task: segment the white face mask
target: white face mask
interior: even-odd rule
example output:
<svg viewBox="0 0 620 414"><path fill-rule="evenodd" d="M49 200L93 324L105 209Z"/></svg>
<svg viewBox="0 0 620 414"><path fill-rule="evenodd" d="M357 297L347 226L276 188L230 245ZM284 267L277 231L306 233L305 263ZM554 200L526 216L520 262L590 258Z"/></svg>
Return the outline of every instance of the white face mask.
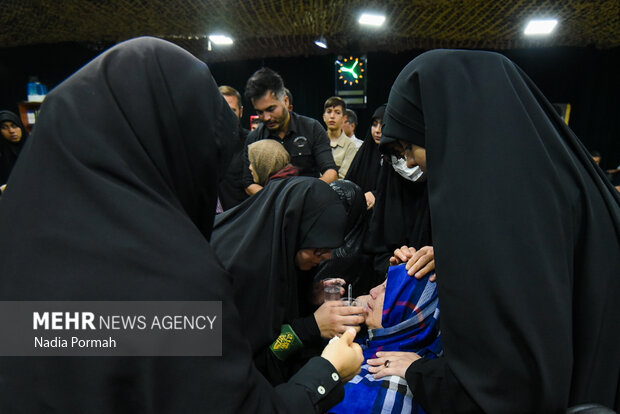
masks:
<svg viewBox="0 0 620 414"><path fill-rule="evenodd" d="M404 178L410 181L415 182L424 181L426 180L426 176L424 172L417 164L414 168L409 168L405 159L401 158L396 158L395 156L391 156L392 166L396 172Z"/></svg>

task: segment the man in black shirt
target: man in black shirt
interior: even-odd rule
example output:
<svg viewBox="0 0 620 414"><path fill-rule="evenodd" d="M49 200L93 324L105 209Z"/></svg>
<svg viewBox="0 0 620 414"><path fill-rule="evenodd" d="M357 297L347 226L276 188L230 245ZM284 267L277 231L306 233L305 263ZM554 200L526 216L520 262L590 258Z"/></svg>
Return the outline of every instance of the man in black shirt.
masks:
<svg viewBox="0 0 620 414"><path fill-rule="evenodd" d="M262 123L257 129L251 132L248 136L244 150L245 167L243 184L246 188L246 192L251 195L261 190L262 186L254 183L249 167L249 159L247 155L247 146L252 143L264 139L273 139L281 142L291 156L291 163L299 169L300 175L318 177L325 182L330 183L338 178L337 169L332 154L328 136L318 121L289 111L289 100L286 94L282 78L275 72L267 68L262 68L253 74L247 83L245 92L246 98L251 101Z"/></svg>
<svg viewBox="0 0 620 414"><path fill-rule="evenodd" d="M249 131L239 126L239 133L235 143L235 152L224 177L218 186L218 196L222 209L225 211L239 204L247 198L245 187L242 182L244 174L243 147ZM223 84L219 89L222 94L237 117L241 119L243 112L243 107L240 93L232 87Z"/></svg>

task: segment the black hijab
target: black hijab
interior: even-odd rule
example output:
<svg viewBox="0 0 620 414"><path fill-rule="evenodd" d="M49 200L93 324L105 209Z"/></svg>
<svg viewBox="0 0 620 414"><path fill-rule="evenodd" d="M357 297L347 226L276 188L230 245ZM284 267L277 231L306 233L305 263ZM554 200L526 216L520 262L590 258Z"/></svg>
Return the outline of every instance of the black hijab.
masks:
<svg viewBox="0 0 620 414"><path fill-rule="evenodd" d="M308 177L294 177L287 179L271 181L263 190L235 208L219 215L216 219L212 242L216 254L233 277L234 295L244 323L244 334L249 340L255 352L271 344L280 332L281 325L299 316L297 269L295 263L295 255L302 248L333 248L342 245L347 221L344 207L337 194L323 181Z"/></svg>
<svg viewBox="0 0 620 414"><path fill-rule="evenodd" d="M416 360L406 374L417 398L431 411L460 412L468 409L489 412L564 412L568 405L594 401L619 410L620 334L620 197L596 166L586 150L534 84L517 66L501 55L489 52L440 50L424 53L406 66L396 80L389 97L384 130L385 143L394 138L426 147L429 198L441 310L441 323L445 357L435 361Z"/></svg>
<svg viewBox="0 0 620 414"><path fill-rule="evenodd" d="M367 132L364 140L349 168L345 179L352 181L361 187L364 192L373 191L377 188L377 180L381 165L381 155L379 151L379 147L374 140L372 134L372 127L370 127ZM376 119L383 119L386 107L385 103L376 109L372 116L371 123Z"/></svg>
<svg viewBox="0 0 620 414"><path fill-rule="evenodd" d="M375 254L375 270L383 276L387 270L389 259L393 254L394 250L404 245L419 248L432 244L431 223L426 181L414 182L410 181L399 175L389 163L384 163L380 172L377 187L381 189L375 203L369 224L365 245L365 251Z"/></svg>
<svg viewBox="0 0 620 414"><path fill-rule="evenodd" d="M28 133L18 116L14 113L8 110L0 111L0 125L6 121L10 121L19 127L22 133L22 137L20 141L16 143L10 142L0 135L0 185L7 184L6 183L20 152L28 138Z"/></svg>
<svg viewBox="0 0 620 414"><path fill-rule="evenodd" d="M327 278L343 278L347 284L351 284L356 294L368 293L366 289L363 293L360 283L369 264L368 260L362 253L364 240L367 228L367 218L369 214L364 193L358 185L349 180L337 180L329 184L345 205L347 217L346 233L344 243L333 251L330 259L320 264L313 278L314 283ZM308 289L313 288L308 285Z"/></svg>
<svg viewBox="0 0 620 414"><path fill-rule="evenodd" d="M157 39L143 38L125 42L105 52L57 87L46 97L33 137L11 177L11 184L0 204L0 251L0 300L186 300L223 301L223 357L72 357L0 358L0 412L156 413L171 412L273 412L284 406L307 403L307 397L276 400L273 389L253 366L248 342L244 340L239 317L230 294L232 286L208 242L216 203L216 185L231 155L229 144L239 122L218 90L206 65L175 45Z"/></svg>
<svg viewBox="0 0 620 414"><path fill-rule="evenodd" d="M344 244L333 250L331 261L335 258L342 258L353 255L360 251L365 229L365 219L367 215L366 202L363 192L359 186L353 182L348 180L337 180L329 184L336 193L345 206L347 216L345 232Z"/></svg>

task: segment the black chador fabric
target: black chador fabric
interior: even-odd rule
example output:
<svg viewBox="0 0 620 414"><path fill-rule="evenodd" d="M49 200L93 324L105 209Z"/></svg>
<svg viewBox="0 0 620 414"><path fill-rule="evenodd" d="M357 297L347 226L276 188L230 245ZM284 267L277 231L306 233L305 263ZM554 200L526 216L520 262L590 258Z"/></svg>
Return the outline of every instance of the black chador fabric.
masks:
<svg viewBox="0 0 620 414"><path fill-rule="evenodd" d="M283 323L289 323L299 316L298 289L298 273L295 261L296 252L304 248L333 248L342 245L347 219L344 207L337 194L324 181L308 177L294 177L287 179L271 181L263 190L235 208L219 215L216 219L212 242L213 247L224 266L232 275L235 299L243 320L244 336L250 341L253 352L265 349L277 338Z"/></svg>
<svg viewBox="0 0 620 414"><path fill-rule="evenodd" d="M365 242L365 251L372 252L375 257L374 266L377 273L384 276L389 265L389 259L393 254L394 250L404 245L419 248L432 245L430 213L428 202L428 194L426 182L412 182L400 176L389 163L384 163L381 169L377 183L377 187L381 189L375 203Z"/></svg>
<svg viewBox="0 0 620 414"><path fill-rule="evenodd" d="M372 267L372 259L363 253L363 245L367 230L369 214L364 193L358 185L348 180L336 180L330 185L344 203L347 213L347 226L344 244L333 250L331 258L318 266L316 273L312 279L312 283L317 283L321 280L328 278L341 278L345 280L347 285L351 284L353 296L358 296L367 293L369 289L377 285L370 285L368 274ZM306 287L306 299L308 290L312 290L312 284Z"/></svg>
<svg viewBox="0 0 620 414"><path fill-rule="evenodd" d="M28 138L28 133L18 116L14 113L10 111L0 111L0 125L5 121L11 121L21 129L22 133L22 137L19 143L13 143L7 140L2 136L0 136L0 185L6 184L9 176L16 162L20 152Z"/></svg>
<svg viewBox="0 0 620 414"><path fill-rule="evenodd" d="M113 47L53 90L46 98L32 138L12 174L11 182L0 204L0 251L0 300L177 300L223 301L223 357L0 357L0 413L88 413L309 412L319 411L320 398L315 398L316 385L302 377L274 390L255 368L231 294L230 277L221 267L209 243L216 202L216 186L231 156L230 142L238 121L219 92L206 65L176 46L158 39L140 38Z"/></svg>
<svg viewBox="0 0 620 414"><path fill-rule="evenodd" d="M441 326L445 356L434 361L415 361L406 373L416 399L431 412L563 413L569 405L592 402L620 410L619 382L620 364L620 197L593 162L588 152L529 78L507 58L487 51L429 51L410 62L397 78L390 94L385 120L384 137L410 142L426 148L429 199L441 311Z"/></svg>
<svg viewBox="0 0 620 414"><path fill-rule="evenodd" d="M358 151L347 173L345 179L353 182L360 186L364 192L375 191L381 165L381 155L379 152L379 147L372 137L371 128L369 128L362 145ZM385 104L377 108L373 114L372 119L383 119L386 106Z"/></svg>
<svg viewBox="0 0 620 414"><path fill-rule="evenodd" d="M368 213L364 194L360 187L351 181L342 179L331 182L330 186L337 194L345 207L347 216L344 244L333 250L330 260L321 264L320 269L317 273L318 280L328 277L339 277L334 275L343 270L349 265L343 260L358 254L362 249L362 245L366 229L366 217ZM332 276L318 277L321 272L326 272ZM331 271L326 268L333 268Z"/></svg>
<svg viewBox="0 0 620 414"><path fill-rule="evenodd" d="M222 208L225 211L239 204L248 198L243 182L243 149L249 131L243 128L239 127L239 131L233 140L234 144L233 155L230 164L226 170L226 172L218 186L218 194Z"/></svg>

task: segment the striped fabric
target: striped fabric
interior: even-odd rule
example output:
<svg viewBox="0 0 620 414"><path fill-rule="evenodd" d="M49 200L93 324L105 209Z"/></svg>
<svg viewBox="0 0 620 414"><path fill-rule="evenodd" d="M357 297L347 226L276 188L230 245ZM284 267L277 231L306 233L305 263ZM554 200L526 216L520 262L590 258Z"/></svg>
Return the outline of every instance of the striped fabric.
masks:
<svg viewBox="0 0 620 414"><path fill-rule="evenodd" d="M430 282L428 277L418 280L408 275L404 265L391 267L389 271L384 303L382 329L370 329L367 337L358 339L363 348L365 359L374 358L377 351L406 351L415 352L426 358L435 358L441 355L442 349L439 327L439 303L436 283ZM376 380L368 370L369 365L364 364L360 373L345 386L345 400L328 412L333 413L425 413L416 402L405 380L395 376L386 377Z"/></svg>

